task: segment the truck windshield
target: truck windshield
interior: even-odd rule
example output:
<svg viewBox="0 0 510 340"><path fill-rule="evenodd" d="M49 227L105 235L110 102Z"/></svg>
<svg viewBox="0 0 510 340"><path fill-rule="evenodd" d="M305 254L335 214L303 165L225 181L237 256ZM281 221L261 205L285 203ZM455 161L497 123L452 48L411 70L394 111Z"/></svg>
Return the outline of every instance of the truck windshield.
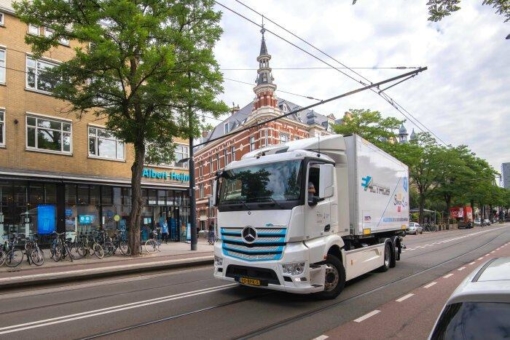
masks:
<svg viewBox="0 0 510 340"><path fill-rule="evenodd" d="M274 163L257 165L229 170L223 173L219 198L219 204L242 204L254 202L266 202L278 205L286 201L297 201L300 197L300 182L301 160L294 161L286 161Z"/></svg>

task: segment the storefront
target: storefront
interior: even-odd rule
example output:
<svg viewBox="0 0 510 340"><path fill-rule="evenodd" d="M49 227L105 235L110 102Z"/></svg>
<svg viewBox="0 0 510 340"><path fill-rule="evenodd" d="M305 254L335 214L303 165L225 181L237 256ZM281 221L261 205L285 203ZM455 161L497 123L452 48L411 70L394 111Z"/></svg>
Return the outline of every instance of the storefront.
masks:
<svg viewBox="0 0 510 340"><path fill-rule="evenodd" d="M129 225L129 216L131 209L131 187L125 183L97 183L48 178L22 178L14 176L1 176L0 181L0 233L5 236L15 234L22 237L38 234L41 241L45 243L50 239L53 232L67 232L69 237L73 237L78 233L87 233L102 227L110 232L117 230L126 230ZM143 183L142 187L143 203L141 227L141 238L147 238L149 234L157 225L160 218L165 218L169 227L170 239L174 241L186 241L185 234L190 215L188 191L184 187L160 186Z"/></svg>

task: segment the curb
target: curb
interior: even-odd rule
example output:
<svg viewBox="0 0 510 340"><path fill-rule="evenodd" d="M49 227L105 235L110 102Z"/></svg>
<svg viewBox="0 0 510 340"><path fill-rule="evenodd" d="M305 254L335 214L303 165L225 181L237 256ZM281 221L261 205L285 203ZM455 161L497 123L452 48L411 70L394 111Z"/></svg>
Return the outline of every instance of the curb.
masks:
<svg viewBox="0 0 510 340"><path fill-rule="evenodd" d="M84 281L92 279L109 277L134 273L139 273L183 268L214 264L212 256L204 256L191 259L190 258L142 263L98 268L82 269L78 269L61 272L45 273L41 274L20 276L14 277L0 278L0 289L8 289L24 287L39 286L65 282L69 282Z"/></svg>

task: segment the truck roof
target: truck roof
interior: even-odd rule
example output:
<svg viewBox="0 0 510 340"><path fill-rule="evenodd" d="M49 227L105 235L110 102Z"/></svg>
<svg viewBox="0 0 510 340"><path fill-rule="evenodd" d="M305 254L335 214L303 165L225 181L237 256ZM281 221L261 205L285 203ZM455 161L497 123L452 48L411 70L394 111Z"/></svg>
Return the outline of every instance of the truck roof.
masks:
<svg viewBox="0 0 510 340"><path fill-rule="evenodd" d="M345 155L346 146L345 145L344 136L340 135L330 135L328 136L321 136L293 141L282 144L274 145L252 151L244 155L241 159L258 158L262 156L270 155L302 150L303 151L315 152L327 155L331 157L333 161L337 162L341 159L339 157Z"/></svg>

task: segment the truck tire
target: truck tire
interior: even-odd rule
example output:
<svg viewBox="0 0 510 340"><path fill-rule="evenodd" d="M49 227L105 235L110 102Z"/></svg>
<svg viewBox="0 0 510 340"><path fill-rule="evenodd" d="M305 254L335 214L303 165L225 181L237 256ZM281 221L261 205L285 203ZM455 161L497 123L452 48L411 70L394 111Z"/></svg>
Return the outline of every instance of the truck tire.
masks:
<svg viewBox="0 0 510 340"><path fill-rule="evenodd" d="M377 270L380 272L385 272L389 270L391 264L392 252L392 242L389 240L388 239L385 243L384 252L384 262L382 266Z"/></svg>
<svg viewBox="0 0 510 340"><path fill-rule="evenodd" d="M346 277L345 270L341 261L336 257L334 255L328 254L325 262L326 270L324 281L324 291L316 294L317 298L324 300L337 298L336 297L340 294L343 289L345 285Z"/></svg>

